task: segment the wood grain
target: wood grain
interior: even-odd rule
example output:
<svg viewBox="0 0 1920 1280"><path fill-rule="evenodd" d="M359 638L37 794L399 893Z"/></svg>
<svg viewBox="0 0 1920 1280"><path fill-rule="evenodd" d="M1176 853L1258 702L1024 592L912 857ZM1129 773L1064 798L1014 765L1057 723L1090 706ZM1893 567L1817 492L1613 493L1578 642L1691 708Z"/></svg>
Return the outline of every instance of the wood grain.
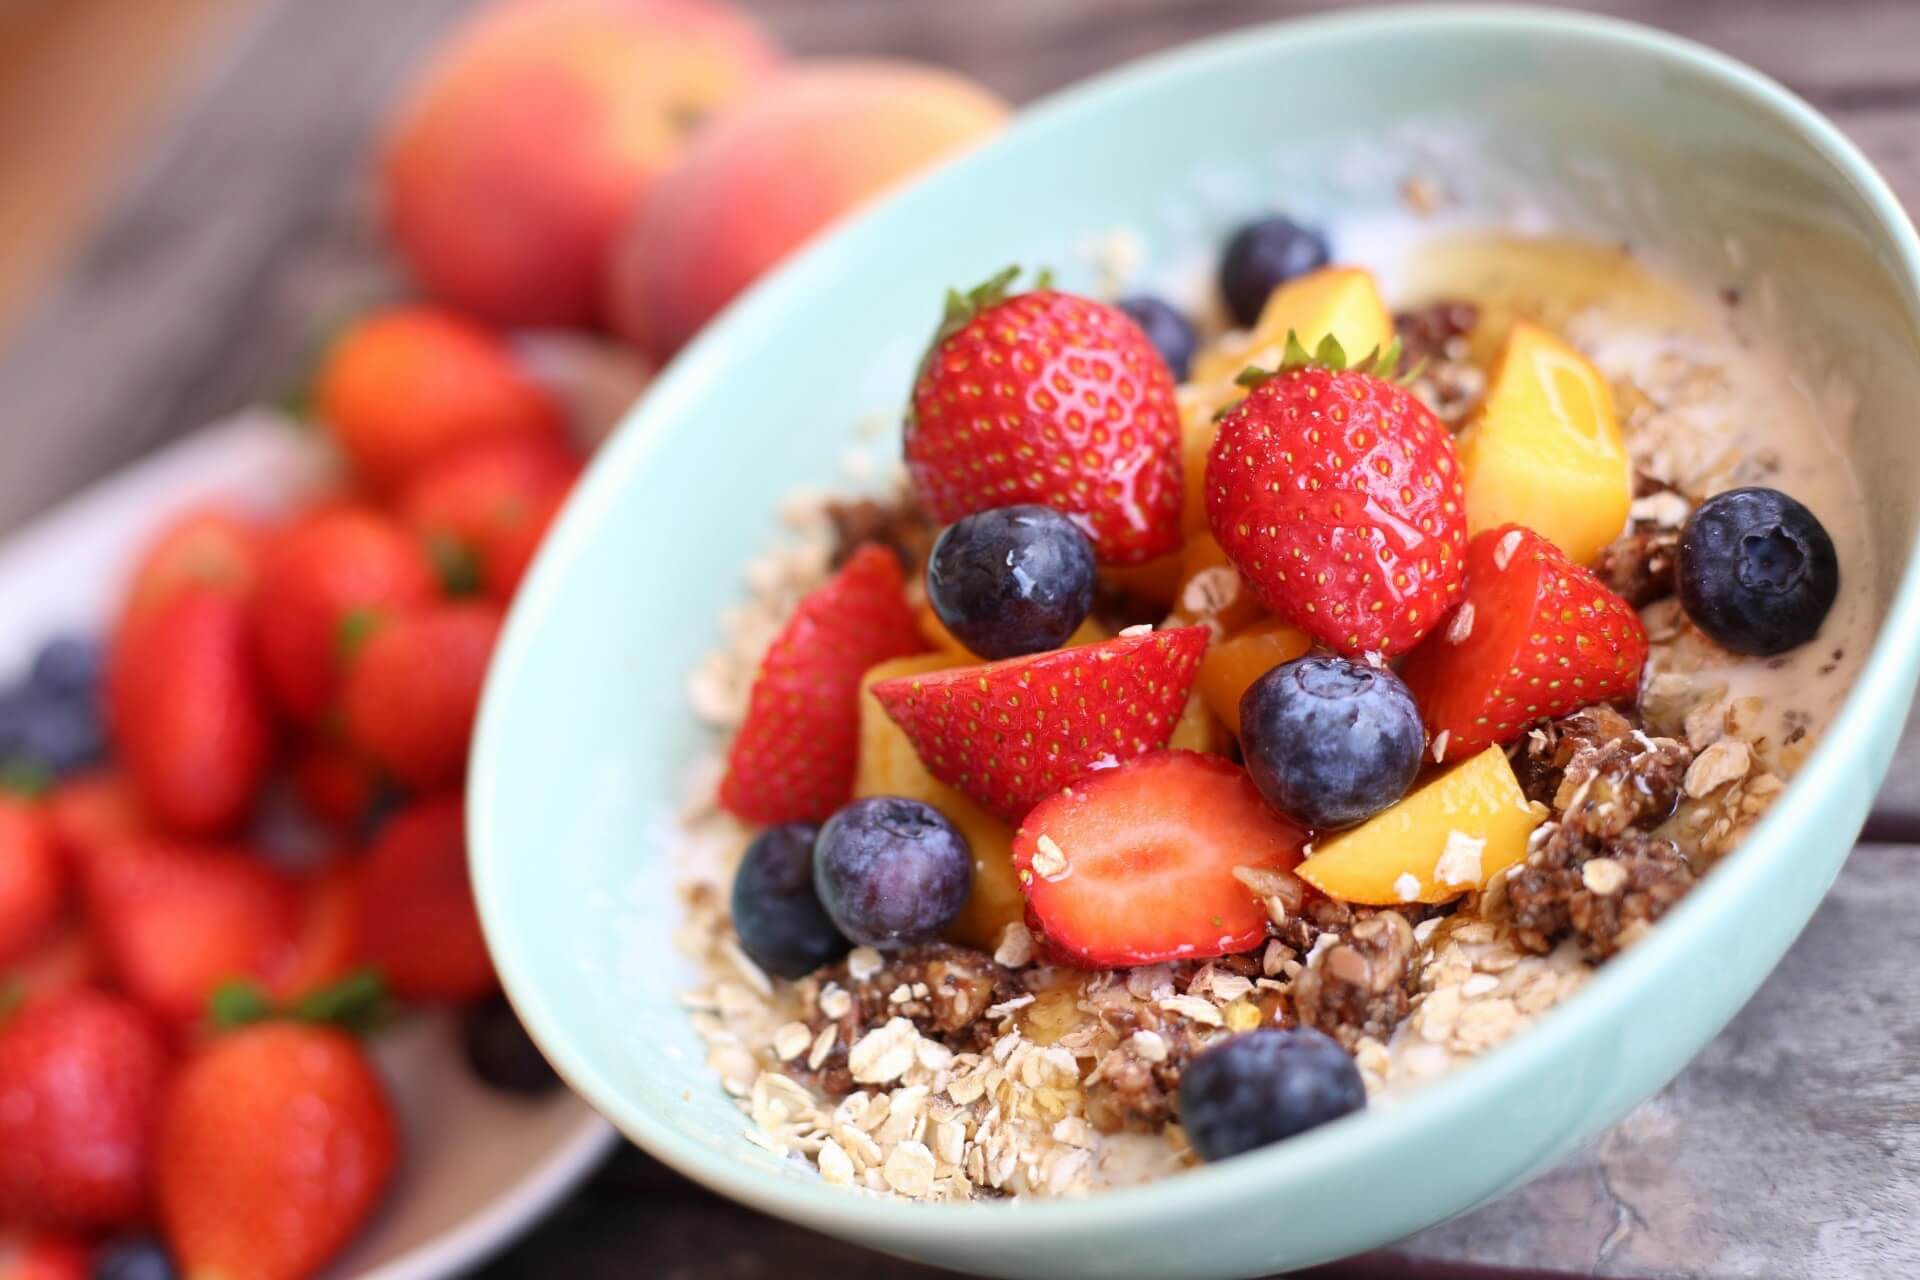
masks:
<svg viewBox="0 0 1920 1280"><path fill-rule="evenodd" d="M164 128L147 136L113 206L0 357L0 427L10 465L0 468L0 531L163 440L296 381L316 340L344 313L405 288L378 240L366 164L387 105L413 64L473 0L254 0ZM1338 1273L1347 1276L1571 1275L1843 1277L1920 1275L1920 1026L1908 1001L1907 944L1920 945L1920 847L1861 848L1803 938L1754 1002L1674 1085L1584 1153L1520 1193ZM795 51L896 55L947 62L1021 101L1133 56L1199 36L1329 5L1241 0L747 0ZM491 1280L657 1276L921 1277L934 1274L770 1221L706 1194L634 1151L625 1151L548 1224L483 1272ZM1597 7L1699 37L1775 75L1828 111L1874 158L1909 204L1920 203L1920 9L1915 0L1609 0ZM1920 738L1911 732L1874 822L1878 834L1920 846Z"/></svg>

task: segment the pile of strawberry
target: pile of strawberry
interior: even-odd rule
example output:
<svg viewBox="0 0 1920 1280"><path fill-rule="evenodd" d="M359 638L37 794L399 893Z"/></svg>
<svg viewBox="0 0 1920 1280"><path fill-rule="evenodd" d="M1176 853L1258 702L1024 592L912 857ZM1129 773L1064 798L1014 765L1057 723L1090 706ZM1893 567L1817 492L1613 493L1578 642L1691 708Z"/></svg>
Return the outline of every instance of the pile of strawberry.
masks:
<svg viewBox="0 0 1920 1280"><path fill-rule="evenodd" d="M92 1250L146 1250L182 1275L291 1280L314 1274L356 1231L385 1193L398 1153L393 1105L358 1036L398 1003L502 1008L467 880L461 787L475 708L504 607L581 463L557 403L524 375L498 337L444 312L406 307L365 317L333 344L314 383L316 417L348 463L338 490L277 521L214 508L183 513L146 548L108 635L102 700L112 749L108 765L36 788L33 768L5 772L21 789L0 794L0 1265L10 1238L27 1241L14 1273L59 1280L87 1276Z"/></svg>
<svg viewBox="0 0 1920 1280"><path fill-rule="evenodd" d="M1424 756L1441 763L1517 737L1538 721L1636 692L1648 644L1636 612L1542 537L1513 525L1468 538L1460 464L1447 429L1400 383L1397 346L1353 365L1332 341L1310 354L1291 339L1280 369L1247 371L1244 398L1222 414L1205 463L1206 526L1259 604L1333 654L1381 669L1398 663L1425 725ZM1231 757L1166 750L1211 640L1207 626L1184 626L880 682L871 692L910 740L927 772L1019 829L1012 850L1031 926L1054 958L1088 966L1128 965L1245 951L1265 937L1266 913L1244 877L1251 867L1264 896L1309 892L1290 872L1312 832L1267 801ZM1182 538L1182 429L1169 362L1121 308L1045 287L1015 294L1009 272L968 295L955 294L914 387L904 446L915 497L941 523L1024 503L1064 512L1088 539L1105 573L1177 554ZM727 808L754 823L821 822L850 798L856 764L860 674L874 663L929 647L914 631L900 575L860 558L805 602L768 657L721 793Z"/></svg>

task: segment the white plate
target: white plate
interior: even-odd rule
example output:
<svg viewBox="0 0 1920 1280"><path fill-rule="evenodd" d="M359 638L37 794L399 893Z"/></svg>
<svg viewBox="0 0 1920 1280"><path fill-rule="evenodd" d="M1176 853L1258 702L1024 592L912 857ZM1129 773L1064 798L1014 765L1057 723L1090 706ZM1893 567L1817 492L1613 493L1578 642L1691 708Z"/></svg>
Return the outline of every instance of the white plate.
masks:
<svg viewBox="0 0 1920 1280"><path fill-rule="evenodd" d="M411 1017L378 1038L373 1053L391 1088L404 1132L403 1158L392 1190L372 1222L329 1274L331 1280L434 1280L470 1269L524 1230L579 1183L616 1141L613 1129L570 1093L529 1101L489 1091L465 1067L453 1015L440 1012ZM0 634L0 678L19 672L37 644L56 630L98 631L112 614L138 551L150 534L187 506L217 501L266 514L289 507L327 483L334 473L329 453L313 433L275 414L256 411L204 430L85 491L0 544L0 599L6 602L7 622Z"/></svg>

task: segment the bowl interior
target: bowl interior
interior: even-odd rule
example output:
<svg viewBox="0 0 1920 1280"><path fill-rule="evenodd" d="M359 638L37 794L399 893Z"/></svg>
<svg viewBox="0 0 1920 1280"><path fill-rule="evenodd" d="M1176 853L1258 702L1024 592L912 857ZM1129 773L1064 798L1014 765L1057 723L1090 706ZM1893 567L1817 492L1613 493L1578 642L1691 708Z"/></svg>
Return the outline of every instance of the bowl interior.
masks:
<svg viewBox="0 0 1920 1280"><path fill-rule="evenodd" d="M1920 504L1920 437L1907 428L1920 388L1914 237L1889 195L1846 144L1775 86L1696 47L1619 24L1523 11L1398 11L1264 28L1140 64L1034 108L1003 139L949 166L815 247L749 296L681 357L600 457L542 554L508 627L484 707L470 806L476 880L491 943L516 1005L575 1087L656 1154L732 1194L831 1231L952 1265L1007 1274L1236 1274L1309 1263L1394 1238L1495 1195L1664 1082L1757 986L1831 880L1885 762L1913 676L1912 658L1884 639L1837 729L1757 836L1659 931L1540 1028L1391 1113L1370 1113L1224 1169L1068 1205L928 1207L872 1202L820 1187L809 1170L745 1143L746 1120L720 1092L674 993L695 979L670 945L678 914L667 857L692 761L712 747L687 710L686 676L718 638L718 614L739 597L743 566L778 537L777 505L796 487L850 487L843 466L865 423L880 423L874 456L894 457L898 412L943 292L1013 262L1053 266L1069 287L1092 287L1113 231L1129 232L1146 255L1136 279L1180 292L1239 219L1273 206L1346 232L1402 215L1398 186L1413 173L1438 178L1472 218L1554 224L1633 242L1713 286L1734 285L1768 298L1816 376L1841 375L1859 396L1850 441L1879 551L1874 598L1914 648L1914 591L1900 593ZM1295 1204L1282 1231L1255 1207Z"/></svg>

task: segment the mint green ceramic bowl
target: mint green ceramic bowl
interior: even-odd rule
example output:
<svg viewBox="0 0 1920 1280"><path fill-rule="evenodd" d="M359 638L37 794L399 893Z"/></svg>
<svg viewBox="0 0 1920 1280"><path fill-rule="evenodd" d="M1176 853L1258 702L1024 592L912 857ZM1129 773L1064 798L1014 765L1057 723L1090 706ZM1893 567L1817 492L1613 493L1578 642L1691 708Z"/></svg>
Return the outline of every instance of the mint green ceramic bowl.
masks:
<svg viewBox="0 0 1920 1280"><path fill-rule="evenodd" d="M1889 759L1920 663L1920 574L1912 565L1920 500L1920 242L1882 180L1834 128L1773 82L1698 46L1613 21L1518 9L1388 11L1263 27L1148 60L1034 106L1004 135L821 241L739 302L673 365L600 456L546 547L511 617L486 695L470 789L473 873L488 934L512 1001L567 1080L637 1143L698 1181L760 1209L873 1247L973 1272L1040 1277L1249 1275L1314 1263L1385 1243L1472 1207L1535 1174L1669 1080L1748 998L1802 927L1841 865ZM1056 264L1074 285L1077 245L1117 225L1142 233L1157 266L1213 249L1233 222L1274 203L1332 223L1389 204L1409 166L1440 174L1467 201L1497 203L1521 191L1558 213L1772 297L1811 360L1847 375L1861 393L1853 448L1880 554L1880 639L1838 721L1768 819L1656 932L1535 1029L1396 1107L1369 1111L1226 1166L1076 1202L919 1206L848 1195L748 1144L674 998L691 978L668 941L677 915L665 853L687 761L702 747L683 689L749 559L777 536L776 502L795 485L831 486L861 416L897 413L941 291L1013 261Z"/></svg>

